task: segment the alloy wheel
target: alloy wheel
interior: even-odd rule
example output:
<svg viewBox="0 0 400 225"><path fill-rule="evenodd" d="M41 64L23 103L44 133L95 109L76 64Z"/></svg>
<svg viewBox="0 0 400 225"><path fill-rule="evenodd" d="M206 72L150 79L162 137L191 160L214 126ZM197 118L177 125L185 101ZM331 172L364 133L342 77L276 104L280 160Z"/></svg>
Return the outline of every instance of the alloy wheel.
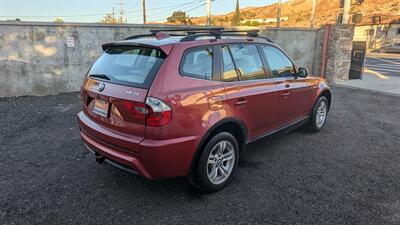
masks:
<svg viewBox="0 0 400 225"><path fill-rule="evenodd" d="M316 124L319 128L323 126L325 122L327 115L327 105L325 101L321 101L319 105L318 104L316 119Z"/></svg>
<svg viewBox="0 0 400 225"><path fill-rule="evenodd" d="M235 161L235 151L232 143L226 140L222 140L215 145L211 151L208 158L207 163L207 176L210 182L217 185L222 183L227 180L231 173L234 167Z"/></svg>

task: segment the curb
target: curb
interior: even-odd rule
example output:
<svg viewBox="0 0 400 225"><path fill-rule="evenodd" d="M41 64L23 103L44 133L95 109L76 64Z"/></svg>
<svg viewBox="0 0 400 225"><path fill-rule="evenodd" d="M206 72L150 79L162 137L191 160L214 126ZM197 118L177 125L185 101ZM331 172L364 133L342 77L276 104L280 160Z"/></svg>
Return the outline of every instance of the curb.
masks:
<svg viewBox="0 0 400 225"><path fill-rule="evenodd" d="M329 83L329 85L334 86L346 88L358 90L360 90L376 93L382 94L389 95L397 97L400 97L400 94L388 92L383 91L375 90L364 88L351 86L340 84L333 83Z"/></svg>

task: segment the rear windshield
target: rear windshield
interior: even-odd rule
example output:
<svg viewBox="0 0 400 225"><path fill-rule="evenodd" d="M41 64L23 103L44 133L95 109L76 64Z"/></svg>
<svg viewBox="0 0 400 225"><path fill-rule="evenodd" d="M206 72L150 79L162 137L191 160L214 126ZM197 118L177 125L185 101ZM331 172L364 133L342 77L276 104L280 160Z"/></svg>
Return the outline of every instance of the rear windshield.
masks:
<svg viewBox="0 0 400 225"><path fill-rule="evenodd" d="M165 58L165 54L159 49L137 46L112 46L103 53L103 54L96 62L89 71L88 75L96 78L94 79L102 79L106 77L108 82L143 88L148 88L157 73Z"/></svg>

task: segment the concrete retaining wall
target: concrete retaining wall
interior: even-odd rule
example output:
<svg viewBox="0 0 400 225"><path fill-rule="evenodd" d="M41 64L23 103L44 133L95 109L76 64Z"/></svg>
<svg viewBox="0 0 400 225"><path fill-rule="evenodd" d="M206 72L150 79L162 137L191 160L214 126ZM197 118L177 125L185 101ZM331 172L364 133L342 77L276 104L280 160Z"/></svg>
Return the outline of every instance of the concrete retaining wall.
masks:
<svg viewBox="0 0 400 225"><path fill-rule="evenodd" d="M42 95L79 90L80 83L85 73L101 53L101 44L119 40L131 35L147 33L151 29L165 27L165 25L113 25L70 23L35 23L13 22L0 22L0 97L28 95ZM319 73L319 62L321 51L321 40L324 34L320 30L312 29L301 29L287 28L271 29L262 29L262 34L266 35L278 43L294 60L299 66L307 66L315 75Z"/></svg>
<svg viewBox="0 0 400 225"><path fill-rule="evenodd" d="M113 26L90 24L71 24L35 23L0 23L0 96L41 95L51 94L70 91L77 91L84 75L97 58L102 52L100 44L116 40L122 40L128 36L138 34L147 33L149 29L156 28L145 26Z"/></svg>
<svg viewBox="0 0 400 225"><path fill-rule="evenodd" d="M322 37L323 33L319 33L317 29L288 28L269 28L267 29L262 29L261 35L271 38L277 44L282 47L295 62L299 66L305 66L309 68L315 75L319 74L319 54L321 46L317 43Z"/></svg>

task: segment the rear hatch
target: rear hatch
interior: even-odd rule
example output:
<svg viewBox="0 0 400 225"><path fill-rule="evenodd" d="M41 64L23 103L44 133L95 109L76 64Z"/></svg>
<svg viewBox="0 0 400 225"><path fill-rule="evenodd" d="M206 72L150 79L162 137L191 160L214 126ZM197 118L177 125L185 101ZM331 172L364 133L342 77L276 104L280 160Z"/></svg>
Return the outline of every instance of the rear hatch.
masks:
<svg viewBox="0 0 400 225"><path fill-rule="evenodd" d="M117 136L126 136L127 140L132 139L133 142L138 143L144 138L146 129L145 124L145 117L146 109L145 104L147 93L154 78L158 72L166 56L160 49L151 47L136 46L130 45L117 45L109 47L91 68L81 88L84 111L96 124L108 130L112 134L106 135L92 131L91 135L109 144L116 145L126 150L126 146L119 140L113 138L109 138L113 133Z"/></svg>

